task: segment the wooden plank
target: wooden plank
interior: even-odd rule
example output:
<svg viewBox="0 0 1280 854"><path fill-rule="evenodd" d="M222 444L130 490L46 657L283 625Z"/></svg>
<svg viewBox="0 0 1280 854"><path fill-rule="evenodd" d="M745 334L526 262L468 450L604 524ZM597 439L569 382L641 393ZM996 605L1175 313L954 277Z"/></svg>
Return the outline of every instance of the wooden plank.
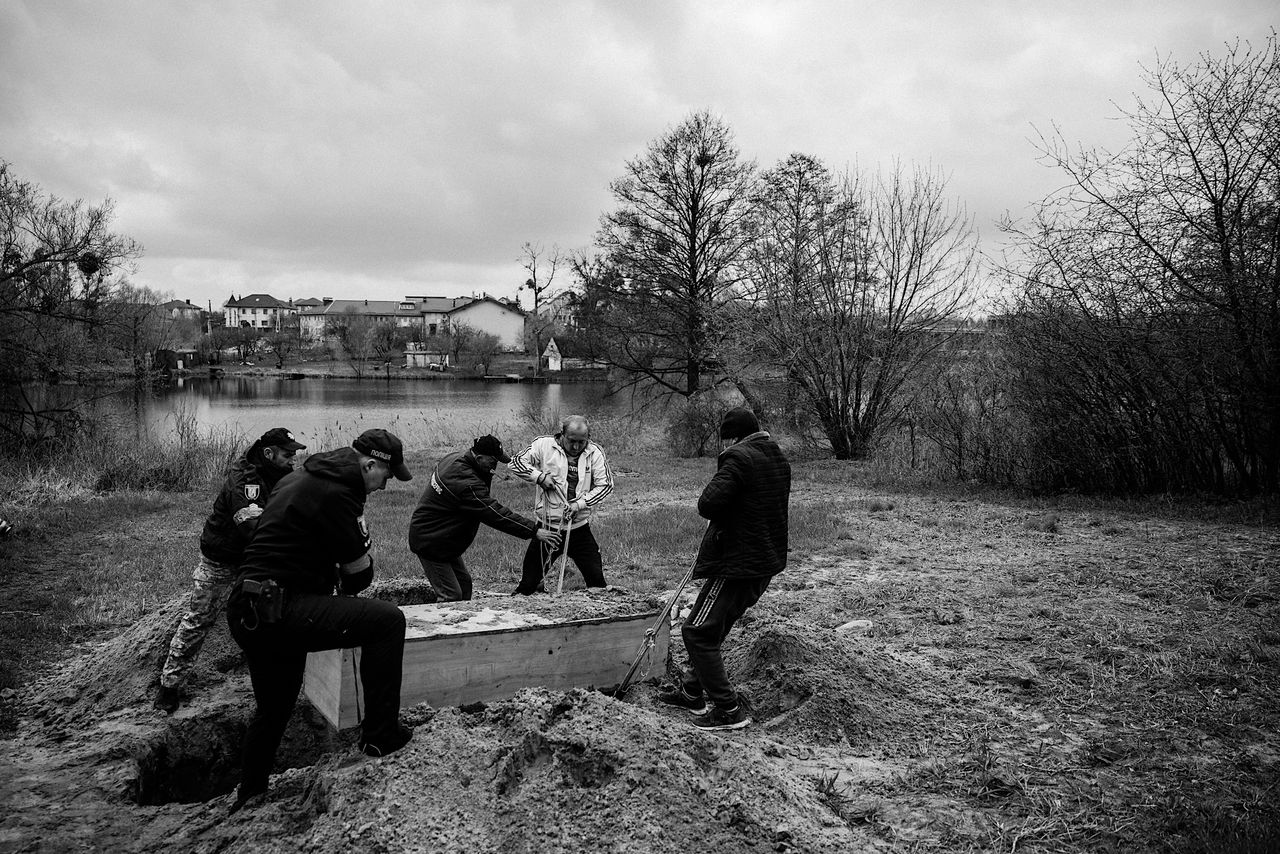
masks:
<svg viewBox="0 0 1280 854"><path fill-rule="evenodd" d="M622 682L657 614L648 614L623 618L606 618L410 638L405 644L401 706L427 703L437 708L507 698L524 687L540 686L560 690L578 687L609 687ZM334 727L342 729L359 723L357 700L362 691L352 650L310 654L303 688L308 698ZM666 657L670 633L665 621L655 635L652 661L659 667Z"/></svg>
<svg viewBox="0 0 1280 854"><path fill-rule="evenodd" d="M336 729L351 725L342 721L358 721L356 683L355 672L358 651L349 649L334 649L308 654L307 668L304 673L303 693L312 704Z"/></svg>

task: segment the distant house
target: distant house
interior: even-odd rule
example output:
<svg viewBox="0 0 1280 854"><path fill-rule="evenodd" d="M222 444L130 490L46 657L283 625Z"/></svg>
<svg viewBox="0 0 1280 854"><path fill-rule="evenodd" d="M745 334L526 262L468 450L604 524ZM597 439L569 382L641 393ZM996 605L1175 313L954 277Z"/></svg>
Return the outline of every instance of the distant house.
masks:
<svg viewBox="0 0 1280 854"><path fill-rule="evenodd" d="M204 314L204 310L188 301L175 299L162 304L158 307L160 311L172 318L200 321Z"/></svg>
<svg viewBox="0 0 1280 854"><path fill-rule="evenodd" d="M510 351L521 351L525 349L524 336L526 313L517 306L486 296L472 300L456 308L448 314L450 324L465 323L482 332L497 336L503 349Z"/></svg>
<svg viewBox="0 0 1280 854"><path fill-rule="evenodd" d="M410 295L401 300L345 300L325 298L320 306L314 306L299 312L299 332L305 340L320 341L325 337L328 320L351 315L367 318L375 323L389 323L405 329L412 340L420 341L446 332L451 324L465 323L481 332L493 334L498 337L503 348L509 350L522 350L525 313L516 306L488 297L459 297L455 298Z"/></svg>
<svg viewBox="0 0 1280 854"><path fill-rule="evenodd" d="M542 302L538 308L538 315L547 321L551 328L573 330L577 328L577 313L580 297L575 291L564 291Z"/></svg>
<svg viewBox="0 0 1280 854"><path fill-rule="evenodd" d="M244 327L267 330L279 330L288 316L296 313L296 309L291 305L267 294L252 294L242 297L233 296L223 304L224 324L229 328Z"/></svg>

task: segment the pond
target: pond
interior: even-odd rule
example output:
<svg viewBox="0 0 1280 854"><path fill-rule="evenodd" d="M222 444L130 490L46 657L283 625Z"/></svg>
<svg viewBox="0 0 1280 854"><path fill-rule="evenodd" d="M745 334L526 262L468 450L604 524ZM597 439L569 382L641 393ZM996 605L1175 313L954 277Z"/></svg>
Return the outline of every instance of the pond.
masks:
<svg viewBox="0 0 1280 854"><path fill-rule="evenodd" d="M608 395L603 383L544 384L526 383L493 383L474 380L394 381L322 378L290 379L253 377L199 378L186 377L140 391L131 389L114 392L101 400L99 412L129 419L140 429L158 435L173 434L179 421L194 421L202 432L234 430L251 439L276 426L288 427L312 451L346 444L366 428L381 427L396 433L411 448L452 446L488 432L498 436L510 447L535 435L563 415L582 413L595 420L606 420L627 411L626 402Z"/></svg>

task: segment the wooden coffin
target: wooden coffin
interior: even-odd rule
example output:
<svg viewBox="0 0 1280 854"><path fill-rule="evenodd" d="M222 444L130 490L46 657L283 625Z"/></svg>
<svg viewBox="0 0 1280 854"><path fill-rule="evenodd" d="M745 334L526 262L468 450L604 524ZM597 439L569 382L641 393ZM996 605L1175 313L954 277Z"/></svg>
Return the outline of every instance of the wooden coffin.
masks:
<svg viewBox="0 0 1280 854"><path fill-rule="evenodd" d="M491 608L456 610L446 605L402 605L408 626L403 664L401 708L423 703L439 708L507 698L525 687L541 686L559 690L574 688L607 688L620 684L642 647L646 632L654 625L658 612L566 620ZM363 713L363 689L359 681L359 650L344 649L309 654L304 681L304 695L333 726L341 730L358 724ZM665 619L655 632L651 663L652 672L661 672L668 651L669 627Z"/></svg>

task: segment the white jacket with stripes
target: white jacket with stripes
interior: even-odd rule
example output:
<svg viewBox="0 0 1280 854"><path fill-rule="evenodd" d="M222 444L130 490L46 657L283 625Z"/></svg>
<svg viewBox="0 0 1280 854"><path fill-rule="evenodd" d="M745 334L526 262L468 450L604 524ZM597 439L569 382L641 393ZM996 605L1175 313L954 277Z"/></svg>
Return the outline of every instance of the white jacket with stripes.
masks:
<svg viewBox="0 0 1280 854"><path fill-rule="evenodd" d="M589 522L595 507L613 491L613 476L603 449L596 442L589 441L577 460L578 482L573 500L583 508L572 519L571 527L577 528ZM516 477L535 484L542 475L548 475L566 492L568 487L569 458L554 436L541 436L534 439L528 447L513 456L508 468ZM538 487L534 514L553 528L561 526L564 505L557 492Z"/></svg>

